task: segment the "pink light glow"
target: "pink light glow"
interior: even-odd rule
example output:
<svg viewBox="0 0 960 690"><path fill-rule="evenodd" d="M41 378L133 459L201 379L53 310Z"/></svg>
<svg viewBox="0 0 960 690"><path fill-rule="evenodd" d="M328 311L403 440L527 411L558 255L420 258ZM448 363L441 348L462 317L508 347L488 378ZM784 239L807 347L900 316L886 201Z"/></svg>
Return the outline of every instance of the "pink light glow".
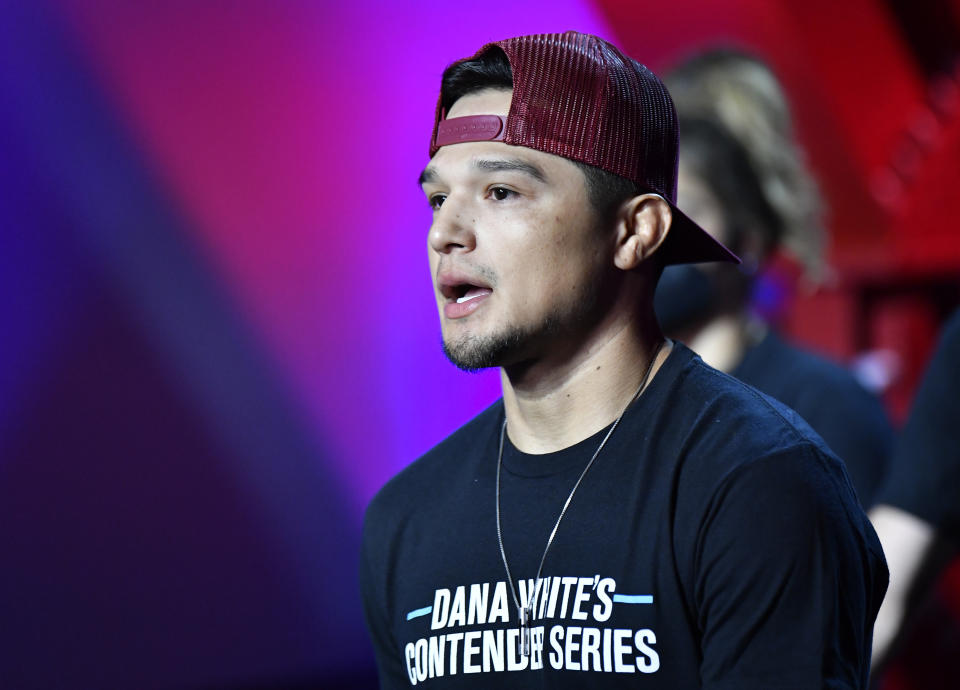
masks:
<svg viewBox="0 0 960 690"><path fill-rule="evenodd" d="M366 0L342 6L325 3L129 3L118 0L63 0L82 47L157 178L191 224L201 251L272 357L288 391L335 460L335 466L359 510L384 480L500 395L495 371L474 378L457 372L442 356L425 255L429 214L414 180L427 161L427 144L440 73L447 63L474 52L484 42L522 33L574 29L610 35L591 3L573 0L511 4L509 12L477 13L472 6L430 2L397 5Z"/></svg>

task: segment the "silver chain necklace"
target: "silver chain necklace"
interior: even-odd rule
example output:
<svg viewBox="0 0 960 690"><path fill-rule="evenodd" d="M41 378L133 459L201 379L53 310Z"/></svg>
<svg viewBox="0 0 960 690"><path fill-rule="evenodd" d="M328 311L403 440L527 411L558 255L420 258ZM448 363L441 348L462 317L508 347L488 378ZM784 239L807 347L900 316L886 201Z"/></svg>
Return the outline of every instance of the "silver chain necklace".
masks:
<svg viewBox="0 0 960 690"><path fill-rule="evenodd" d="M661 339L648 363L640 385L612 425L576 481L561 510L546 543L538 568L535 582L528 595L526 605L521 605L505 552L502 536L500 506L501 472L503 451L507 423L505 418L501 427L496 476L496 522L498 542L512 596L518 611L520 635L521 654L528 658L531 653L531 629L532 609L535 593L540 589L542 570L545 560L561 522L579 486L630 406L640 395L646 386L654 364L664 344Z"/></svg>

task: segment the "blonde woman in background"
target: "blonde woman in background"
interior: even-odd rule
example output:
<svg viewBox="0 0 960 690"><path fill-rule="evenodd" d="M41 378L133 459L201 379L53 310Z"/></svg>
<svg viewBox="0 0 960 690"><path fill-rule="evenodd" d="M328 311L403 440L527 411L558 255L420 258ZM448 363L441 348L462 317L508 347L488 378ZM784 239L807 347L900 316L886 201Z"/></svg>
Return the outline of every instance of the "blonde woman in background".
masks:
<svg viewBox="0 0 960 690"><path fill-rule="evenodd" d="M804 155L795 139L787 99L771 68L756 58L729 49L700 54L675 68L666 78L680 117L681 141L678 190L690 215L742 258L742 266L669 266L658 285L656 308L665 332L687 344L711 365L738 378L795 409L844 461L862 504L869 508L883 477L894 435L880 399L863 388L848 369L782 339L750 308L755 279L773 253L781 248L805 267L807 280L821 281L827 272L823 259L823 205L815 180L806 165Z"/></svg>

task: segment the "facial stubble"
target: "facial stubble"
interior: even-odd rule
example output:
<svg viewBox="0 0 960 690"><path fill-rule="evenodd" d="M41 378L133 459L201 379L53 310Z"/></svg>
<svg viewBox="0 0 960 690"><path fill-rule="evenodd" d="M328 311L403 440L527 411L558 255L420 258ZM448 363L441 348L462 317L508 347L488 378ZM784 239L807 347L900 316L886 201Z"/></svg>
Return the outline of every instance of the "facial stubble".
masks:
<svg viewBox="0 0 960 690"><path fill-rule="evenodd" d="M562 339L573 338L596 320L598 311L596 307L600 300L600 289L597 284L586 285L575 304L564 309L557 308L549 313L538 322L527 326L513 324L496 333L485 335L469 333L454 339L442 338L442 350L451 363L464 371L474 373L487 368L518 365L535 356L537 352L547 351L552 347L560 347Z"/></svg>

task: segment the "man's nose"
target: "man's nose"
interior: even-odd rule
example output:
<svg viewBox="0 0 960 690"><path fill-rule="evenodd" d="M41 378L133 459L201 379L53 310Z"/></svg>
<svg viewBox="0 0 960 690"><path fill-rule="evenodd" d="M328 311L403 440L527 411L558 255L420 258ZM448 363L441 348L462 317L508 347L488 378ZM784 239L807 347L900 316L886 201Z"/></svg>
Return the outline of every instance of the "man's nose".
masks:
<svg viewBox="0 0 960 690"><path fill-rule="evenodd" d="M436 252L440 254L447 254L462 251L472 251L475 247L474 219L464 206L448 197L434 214L429 236L429 245Z"/></svg>

